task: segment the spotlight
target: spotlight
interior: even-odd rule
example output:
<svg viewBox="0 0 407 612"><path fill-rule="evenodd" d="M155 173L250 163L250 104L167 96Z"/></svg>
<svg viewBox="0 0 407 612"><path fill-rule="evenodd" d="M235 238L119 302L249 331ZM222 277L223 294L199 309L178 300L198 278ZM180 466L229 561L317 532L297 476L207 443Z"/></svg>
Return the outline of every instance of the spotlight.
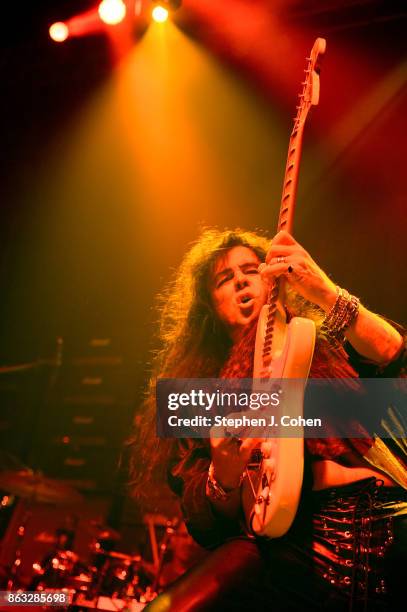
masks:
<svg viewBox="0 0 407 612"><path fill-rule="evenodd" d="M49 34L51 39L56 42L63 42L68 38L69 32L68 26L62 22L56 22L50 26L49 30Z"/></svg>
<svg viewBox="0 0 407 612"><path fill-rule="evenodd" d="M153 20L159 23L166 22L169 16L169 13L174 11L180 7L182 3L182 0L153 0L153 4L155 5L152 10L152 16Z"/></svg>
<svg viewBox="0 0 407 612"><path fill-rule="evenodd" d="M122 0L102 0L98 8L98 12L101 20L105 23L109 25L115 25L121 22L124 18L126 14L126 6Z"/></svg>
<svg viewBox="0 0 407 612"><path fill-rule="evenodd" d="M153 8L152 13L152 17L155 22L160 23L164 23L168 18L169 14L168 10L160 5L158 5Z"/></svg>

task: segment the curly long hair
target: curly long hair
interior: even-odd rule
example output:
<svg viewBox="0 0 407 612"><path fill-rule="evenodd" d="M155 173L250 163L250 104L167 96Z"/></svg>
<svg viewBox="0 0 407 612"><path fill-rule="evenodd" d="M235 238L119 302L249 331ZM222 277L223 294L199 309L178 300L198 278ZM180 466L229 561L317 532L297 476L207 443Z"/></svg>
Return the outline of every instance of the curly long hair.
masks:
<svg viewBox="0 0 407 612"><path fill-rule="evenodd" d="M146 482L153 481L161 485L165 480L166 466L174 441L155 436L155 386L157 378L202 378L217 377L229 355L232 344L226 330L217 317L212 304L208 286L209 275L219 256L236 246L243 246L251 249L263 262L271 241L266 236L239 229L220 231L216 229L206 229L186 254L173 279L158 297L158 308L160 319L158 338L160 347L154 355L150 381L141 410L137 417L133 435L128 439L130 471L130 489L133 496L142 499ZM290 290L287 295L289 310L298 315L304 315L315 320L318 329L323 318L320 310Z"/></svg>

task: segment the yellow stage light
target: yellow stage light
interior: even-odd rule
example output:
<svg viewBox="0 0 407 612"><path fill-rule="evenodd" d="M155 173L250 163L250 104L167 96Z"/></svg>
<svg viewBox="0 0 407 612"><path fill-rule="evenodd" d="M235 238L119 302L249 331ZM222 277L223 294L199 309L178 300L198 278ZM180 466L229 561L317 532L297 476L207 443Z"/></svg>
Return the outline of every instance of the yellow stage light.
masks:
<svg viewBox="0 0 407 612"><path fill-rule="evenodd" d="M161 5L158 5L153 8L152 13L152 17L155 22L159 23L163 23L167 20L169 15L169 11Z"/></svg>
<svg viewBox="0 0 407 612"><path fill-rule="evenodd" d="M101 20L105 23L109 25L115 25L121 22L124 18L126 14L126 6L122 0L102 0L98 8L98 12Z"/></svg>
<svg viewBox="0 0 407 612"><path fill-rule="evenodd" d="M49 34L51 39L56 42L63 42L68 38L69 32L68 26L62 22L56 22L50 26L49 30Z"/></svg>

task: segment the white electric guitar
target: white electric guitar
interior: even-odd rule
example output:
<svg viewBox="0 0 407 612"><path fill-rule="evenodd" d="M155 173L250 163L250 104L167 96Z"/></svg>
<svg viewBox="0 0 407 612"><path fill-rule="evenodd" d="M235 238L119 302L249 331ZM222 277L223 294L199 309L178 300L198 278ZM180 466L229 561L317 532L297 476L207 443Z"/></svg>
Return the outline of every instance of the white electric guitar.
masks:
<svg viewBox="0 0 407 612"><path fill-rule="evenodd" d="M280 280L275 283L270 292L267 304L263 307L259 317L256 340L253 377L253 391L270 393L280 380L285 396L282 404L283 414L287 414L287 402L290 415L302 416L305 385L312 360L315 342L315 326L312 320L294 316L287 325L284 304L284 282ZM270 458L265 459L260 451L254 453L247 467L242 487L242 502L248 530L255 535L276 538L285 534L293 522L299 502L303 477L303 428L299 425L294 432L290 426L290 438L277 437L269 440L272 449ZM290 139L277 232L284 229L292 233L302 143L305 121L311 106L319 104L319 80L318 59L325 53L326 40L318 37L314 44L310 56L307 60L306 75ZM295 384L283 386L283 379L300 379ZM280 415L276 415L277 423Z"/></svg>

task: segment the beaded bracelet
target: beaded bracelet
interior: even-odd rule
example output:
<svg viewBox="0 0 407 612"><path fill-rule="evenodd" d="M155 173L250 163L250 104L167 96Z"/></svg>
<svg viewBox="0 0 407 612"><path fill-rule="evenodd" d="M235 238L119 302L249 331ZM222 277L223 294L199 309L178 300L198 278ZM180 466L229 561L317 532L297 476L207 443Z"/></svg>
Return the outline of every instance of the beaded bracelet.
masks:
<svg viewBox="0 0 407 612"><path fill-rule="evenodd" d="M328 337L339 343L343 343L345 339L344 335L346 331L356 318L358 316L360 303L358 298L349 294L346 290L337 286L337 297L335 302L323 321L322 330L326 333Z"/></svg>

